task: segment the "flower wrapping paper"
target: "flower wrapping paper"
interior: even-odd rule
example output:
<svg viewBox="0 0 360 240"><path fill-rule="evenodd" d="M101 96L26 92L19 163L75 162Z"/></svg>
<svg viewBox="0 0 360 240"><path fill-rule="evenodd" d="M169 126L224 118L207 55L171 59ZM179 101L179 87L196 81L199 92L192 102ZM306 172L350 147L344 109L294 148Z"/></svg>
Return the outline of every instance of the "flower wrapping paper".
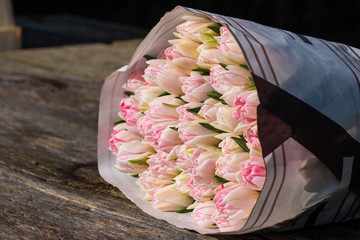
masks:
<svg viewBox="0 0 360 240"><path fill-rule="evenodd" d="M266 167L266 179L263 189L247 222L243 228L226 234L238 234L247 233L266 228L277 230L289 230L360 218L360 177L358 173L360 168L360 50L346 45L327 41L261 25L253 22L179 6L167 13L140 44L128 65L116 71L105 80L100 99L98 145L98 165L100 174L105 180L118 188L132 201L146 213L182 228L192 229L204 234L211 233L220 233L218 229L207 229L192 223L190 214L180 214L173 212L162 212L152 207L151 203L143 201L143 192L134 190L136 179L127 174L119 172L114 166L114 157L109 150L108 141L113 130L113 123L116 119L120 101L125 97L122 87L133 70L146 67L144 55L155 55L168 44L177 25L184 21L181 17L190 13L204 15L228 28L239 44L256 85L260 102L258 109L258 132Z"/></svg>

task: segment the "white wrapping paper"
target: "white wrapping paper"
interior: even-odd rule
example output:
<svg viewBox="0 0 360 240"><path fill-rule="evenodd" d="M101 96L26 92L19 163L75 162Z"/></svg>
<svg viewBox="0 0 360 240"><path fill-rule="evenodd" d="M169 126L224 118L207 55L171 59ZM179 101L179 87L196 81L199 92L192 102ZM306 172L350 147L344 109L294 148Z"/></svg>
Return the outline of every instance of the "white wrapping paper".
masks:
<svg viewBox="0 0 360 240"><path fill-rule="evenodd" d="M209 233L219 233L219 230L201 228L195 224L189 214L165 213L152 208L151 203L143 201L143 193L135 186L136 179L124 173L119 172L115 167L115 158L109 150L108 141L113 129L112 123L116 120L120 101L124 96L122 87L132 70L146 66L143 54L156 55L159 50L169 46L167 41L171 39L176 26L182 22L182 16L191 13L206 15L216 22L226 25L241 46L251 73L262 78L304 102L341 126L358 144L360 140L360 71L359 50L345 45L296 34L286 31L272 28L248 21L186 8L178 6L162 18L138 47L128 66L120 69L112 74L106 79L101 93L99 117L98 152L98 165L101 176L108 182L120 189L124 194L146 213L182 228L192 229L204 234ZM360 217L360 198L348 189L351 179L354 160L353 156L343 157L342 178L336 177L314 154L290 137L265 158L267 177L264 187L246 225L240 230L229 234L246 233L270 227L273 229L286 230L348 220Z"/></svg>

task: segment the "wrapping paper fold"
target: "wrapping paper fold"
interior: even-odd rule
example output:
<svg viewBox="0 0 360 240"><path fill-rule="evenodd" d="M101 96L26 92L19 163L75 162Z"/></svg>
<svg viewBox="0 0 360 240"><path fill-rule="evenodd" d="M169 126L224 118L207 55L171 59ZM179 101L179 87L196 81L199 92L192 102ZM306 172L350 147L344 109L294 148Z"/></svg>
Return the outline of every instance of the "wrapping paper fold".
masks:
<svg viewBox="0 0 360 240"><path fill-rule="evenodd" d="M266 166L267 178L263 189L246 225L242 229L231 234L246 233L270 227L279 230L289 230L335 222L342 222L360 217L360 142L360 50L346 45L323 40L269 27L248 21L178 6L162 18L138 47L128 66L118 70L106 79L101 93L99 119L98 152L98 165L101 176L108 182L117 187L142 210L159 219L163 219L176 226L195 230L201 233L218 233L218 230L202 228L191 222L191 217L185 214L165 213L152 208L151 203L143 201L143 192L134 190L136 179L126 174L120 173L114 166L115 160L108 148L108 140L112 131L112 122L116 119L120 100L124 97L122 87L132 70L146 66L143 54L154 55L168 45L176 26L183 21L181 17L190 13L205 15L213 20L226 26L233 34L242 50L258 91L260 102L258 109L258 129Z"/></svg>

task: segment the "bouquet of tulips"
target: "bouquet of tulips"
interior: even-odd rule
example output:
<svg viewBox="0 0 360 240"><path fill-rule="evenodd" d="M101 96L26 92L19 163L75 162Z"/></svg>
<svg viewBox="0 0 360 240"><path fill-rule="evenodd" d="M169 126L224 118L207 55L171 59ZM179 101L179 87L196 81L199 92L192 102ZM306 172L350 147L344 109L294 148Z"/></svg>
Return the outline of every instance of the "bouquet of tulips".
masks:
<svg viewBox="0 0 360 240"><path fill-rule="evenodd" d="M342 120L336 123L330 119L320 102L318 107L307 94L312 93L311 87L323 84L322 78L316 83L301 83L306 87L299 90L299 83L306 80L307 64L303 64L302 47L315 44L314 39L232 18L191 9L177 8L163 18L139 47L128 67L115 72L105 82L101 98L99 130L99 171L105 179L118 187L144 211L182 227L186 227L204 233L227 232L236 233L247 232L273 226L295 218L290 224L283 224L283 230L330 222L317 217L321 214L336 214L333 221L348 220L358 216L356 208L360 203L356 195L357 189L350 186L357 181L343 177L355 169L342 166L342 176L334 166L344 165L349 166L359 157L359 132L342 131L344 127L353 129L359 122L342 126ZM346 162L329 163L320 161L327 156L324 150L332 147L332 137L338 146L347 145L346 152L338 147L328 153L336 151L336 160L347 158ZM355 90L352 109L358 106L359 90ZM287 37L289 50L283 40L276 35L277 30ZM330 128L336 133L324 134L322 128ZM335 53L331 43L320 40ZM306 114L312 122L308 124L302 114ZM333 207L326 210L325 203ZM359 116L359 108L353 114ZM348 47L356 54L358 50ZM339 207L339 199L344 200ZM300 57L294 57L299 51ZM320 143L314 146L314 140Z"/></svg>

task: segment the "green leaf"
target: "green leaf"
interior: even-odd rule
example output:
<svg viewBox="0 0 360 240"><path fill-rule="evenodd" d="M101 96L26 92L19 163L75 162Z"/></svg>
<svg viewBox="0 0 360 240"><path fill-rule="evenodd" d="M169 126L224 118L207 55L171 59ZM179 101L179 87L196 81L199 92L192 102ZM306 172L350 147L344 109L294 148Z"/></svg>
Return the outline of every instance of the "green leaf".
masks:
<svg viewBox="0 0 360 240"><path fill-rule="evenodd" d="M171 94L165 91L164 92L158 95L157 97L163 97L161 96L171 95Z"/></svg>
<svg viewBox="0 0 360 240"><path fill-rule="evenodd" d="M217 183L221 184L225 184L225 183L229 182L229 181L216 175L214 175L214 177Z"/></svg>
<svg viewBox="0 0 360 240"><path fill-rule="evenodd" d="M221 65L225 70L229 70L225 67L227 67L227 65L223 63L219 63L220 67Z"/></svg>
<svg viewBox="0 0 360 240"><path fill-rule="evenodd" d="M207 45L217 46L220 45L216 40L208 40L210 41L205 41L204 44Z"/></svg>
<svg viewBox="0 0 360 240"><path fill-rule="evenodd" d="M208 123L199 123L200 125L209 130L219 133L226 133L226 132L220 129L218 129L214 127Z"/></svg>
<svg viewBox="0 0 360 240"><path fill-rule="evenodd" d="M248 66L245 64L239 64L239 66L244 68L248 70L249 70Z"/></svg>
<svg viewBox="0 0 360 240"><path fill-rule="evenodd" d="M207 96L214 99L219 101L219 97L218 96L211 93L207 94Z"/></svg>
<svg viewBox="0 0 360 240"><path fill-rule="evenodd" d="M230 138L233 139L245 152L249 152L250 151L246 144L246 140L240 137L239 138L233 137Z"/></svg>
<svg viewBox="0 0 360 240"><path fill-rule="evenodd" d="M248 77L250 81L254 83L254 82L253 78L249 76L250 77Z"/></svg>
<svg viewBox="0 0 360 240"><path fill-rule="evenodd" d="M203 32L205 33L199 33L202 35L210 39L214 39L214 34L212 34L207 32Z"/></svg>
<svg viewBox="0 0 360 240"><path fill-rule="evenodd" d="M246 141L243 135L239 135L239 138L246 142Z"/></svg>
<svg viewBox="0 0 360 240"><path fill-rule="evenodd" d="M194 150L195 149L189 149L191 150L186 150L186 153L191 154L189 155L193 154Z"/></svg>
<svg viewBox="0 0 360 240"><path fill-rule="evenodd" d="M175 97L175 98L180 100L184 102L184 104L188 103L182 99L182 96L184 95L179 95ZM183 105L182 103L181 105Z"/></svg>
<svg viewBox="0 0 360 240"><path fill-rule="evenodd" d="M205 68L201 67L198 67L190 70L200 72L202 72L199 74L204 75L210 75L210 69Z"/></svg>
<svg viewBox="0 0 360 240"><path fill-rule="evenodd" d="M213 223L212 226L217 226L217 224L215 223Z"/></svg>
<svg viewBox="0 0 360 240"><path fill-rule="evenodd" d="M191 212L194 210L192 209L187 209L186 207L178 211L175 212L177 213L186 213Z"/></svg>
<svg viewBox="0 0 360 240"><path fill-rule="evenodd" d="M147 60L150 60L155 59L157 58L150 55L144 55L143 57Z"/></svg>
<svg viewBox="0 0 360 240"><path fill-rule="evenodd" d="M135 175L130 175L135 178L139 178L139 174L133 174Z"/></svg>
<svg viewBox="0 0 360 240"><path fill-rule="evenodd" d="M220 35L220 26L215 26L211 25L206 27L210 29L213 31L219 35Z"/></svg>
<svg viewBox="0 0 360 240"><path fill-rule="evenodd" d="M149 165L146 161L149 159L147 158L143 158L145 159L140 159L128 160L129 163L141 165Z"/></svg>
<svg viewBox="0 0 360 240"><path fill-rule="evenodd" d="M220 99L217 97L211 94L207 94L208 97L212 98L221 102L222 104L227 105L227 104L224 100Z"/></svg>
<svg viewBox="0 0 360 240"><path fill-rule="evenodd" d="M197 113L201 110L201 106L199 107L198 107L187 109L185 110L187 111L194 114L199 114Z"/></svg>
<svg viewBox="0 0 360 240"><path fill-rule="evenodd" d="M218 96L219 99L222 95L222 94L214 90L215 91L211 91L212 94L216 96Z"/></svg>
<svg viewBox="0 0 360 240"><path fill-rule="evenodd" d="M166 103L161 103L165 106L171 108L175 108L179 107L179 105L175 105Z"/></svg>
<svg viewBox="0 0 360 240"><path fill-rule="evenodd" d="M177 95L179 96L174 97L183 101L184 101L181 97L183 96L181 95Z"/></svg>
<svg viewBox="0 0 360 240"><path fill-rule="evenodd" d="M169 128L174 130L177 131L178 131L178 128L174 127L169 127Z"/></svg>
<svg viewBox="0 0 360 240"><path fill-rule="evenodd" d="M113 123L113 126L115 126L122 123L125 123L126 121L122 119L120 119L116 121Z"/></svg>
<svg viewBox="0 0 360 240"><path fill-rule="evenodd" d="M125 91L124 94L128 96L134 95L136 93L129 91Z"/></svg>
<svg viewBox="0 0 360 240"><path fill-rule="evenodd" d="M220 99L222 95L220 95L222 94L216 91L212 91L211 93L207 94L207 96L221 102L222 104L227 105L227 103L222 99Z"/></svg>
<svg viewBox="0 0 360 240"><path fill-rule="evenodd" d="M248 87L247 91L256 90L256 86L253 86L249 88Z"/></svg>

